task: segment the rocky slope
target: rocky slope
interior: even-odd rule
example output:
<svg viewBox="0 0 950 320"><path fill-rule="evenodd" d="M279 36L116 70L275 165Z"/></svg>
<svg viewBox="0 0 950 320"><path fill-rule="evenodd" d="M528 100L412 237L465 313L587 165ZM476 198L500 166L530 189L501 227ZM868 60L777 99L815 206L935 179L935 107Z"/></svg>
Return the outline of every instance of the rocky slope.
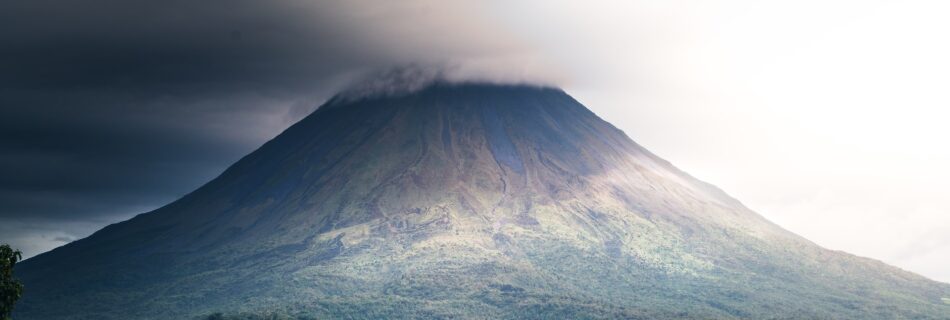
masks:
<svg viewBox="0 0 950 320"><path fill-rule="evenodd" d="M391 318L718 318L950 319L950 287L875 261L824 249L769 222L713 186L697 180L649 152L558 89L477 84L435 84L410 94L335 99L240 161L200 189L160 209L105 228L91 236L23 262L19 270L27 289L17 319L160 319L197 317L215 312L273 312L300 317Z"/></svg>

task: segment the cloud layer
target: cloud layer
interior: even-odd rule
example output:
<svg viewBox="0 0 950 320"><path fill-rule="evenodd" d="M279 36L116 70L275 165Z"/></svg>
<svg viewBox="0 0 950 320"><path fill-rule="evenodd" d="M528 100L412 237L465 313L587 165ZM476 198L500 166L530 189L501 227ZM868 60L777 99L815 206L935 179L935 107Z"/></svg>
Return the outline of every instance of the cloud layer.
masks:
<svg viewBox="0 0 950 320"><path fill-rule="evenodd" d="M406 1L397 3L385 1L195 1L93 0L74 3L40 0L7 2L0 14L0 110L0 239L15 244L30 256L87 234L104 225L162 205L208 181L230 164L308 113L347 84L377 69L409 64L446 67L456 78L521 80L529 49L487 20L475 2Z"/></svg>

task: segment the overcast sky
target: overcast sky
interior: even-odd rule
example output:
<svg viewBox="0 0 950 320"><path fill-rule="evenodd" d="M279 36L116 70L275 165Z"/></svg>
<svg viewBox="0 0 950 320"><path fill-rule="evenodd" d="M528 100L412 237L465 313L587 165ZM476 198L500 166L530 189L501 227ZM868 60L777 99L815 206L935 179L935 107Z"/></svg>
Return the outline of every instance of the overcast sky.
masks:
<svg viewBox="0 0 950 320"><path fill-rule="evenodd" d="M722 188L774 222L826 247L875 258L938 280L950 281L950 154L950 117L949 5L942 1L745 1L418 1L290 1L213 0L199 1L91 0L72 2L33 0L1 2L0 16L0 242L8 242L32 256L178 198L220 173L224 168L304 116L352 79L370 70L404 64L448 66L458 78L559 85L638 142L688 172Z"/></svg>

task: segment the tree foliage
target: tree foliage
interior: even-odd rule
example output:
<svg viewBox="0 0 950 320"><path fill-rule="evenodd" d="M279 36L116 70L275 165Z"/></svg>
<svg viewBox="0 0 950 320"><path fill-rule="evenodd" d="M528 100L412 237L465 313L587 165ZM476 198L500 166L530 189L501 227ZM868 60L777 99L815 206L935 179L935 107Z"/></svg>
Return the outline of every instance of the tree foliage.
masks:
<svg viewBox="0 0 950 320"><path fill-rule="evenodd" d="M14 305L21 295L23 288L22 284L13 276L14 265L20 260L22 260L22 255L20 251L12 249L9 245L4 244L0 246L0 319L5 320L10 320Z"/></svg>

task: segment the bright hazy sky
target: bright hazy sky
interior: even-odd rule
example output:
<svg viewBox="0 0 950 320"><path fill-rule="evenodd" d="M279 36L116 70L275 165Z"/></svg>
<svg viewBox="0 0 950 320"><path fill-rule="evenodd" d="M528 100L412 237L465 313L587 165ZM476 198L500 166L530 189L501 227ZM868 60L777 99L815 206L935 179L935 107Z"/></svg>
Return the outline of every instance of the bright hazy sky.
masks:
<svg viewBox="0 0 950 320"><path fill-rule="evenodd" d="M605 119L618 126L639 143L688 172L722 188L770 220L825 247L873 258L950 283L950 122L950 1L830 1L617 1L595 6L587 1L545 5L546 1L522 5L525 12L544 6L535 16L511 16L513 23L527 29L542 47L557 53L570 65L597 71L572 70L567 90ZM531 30L531 26L552 26L531 19L558 21L556 29Z"/></svg>

